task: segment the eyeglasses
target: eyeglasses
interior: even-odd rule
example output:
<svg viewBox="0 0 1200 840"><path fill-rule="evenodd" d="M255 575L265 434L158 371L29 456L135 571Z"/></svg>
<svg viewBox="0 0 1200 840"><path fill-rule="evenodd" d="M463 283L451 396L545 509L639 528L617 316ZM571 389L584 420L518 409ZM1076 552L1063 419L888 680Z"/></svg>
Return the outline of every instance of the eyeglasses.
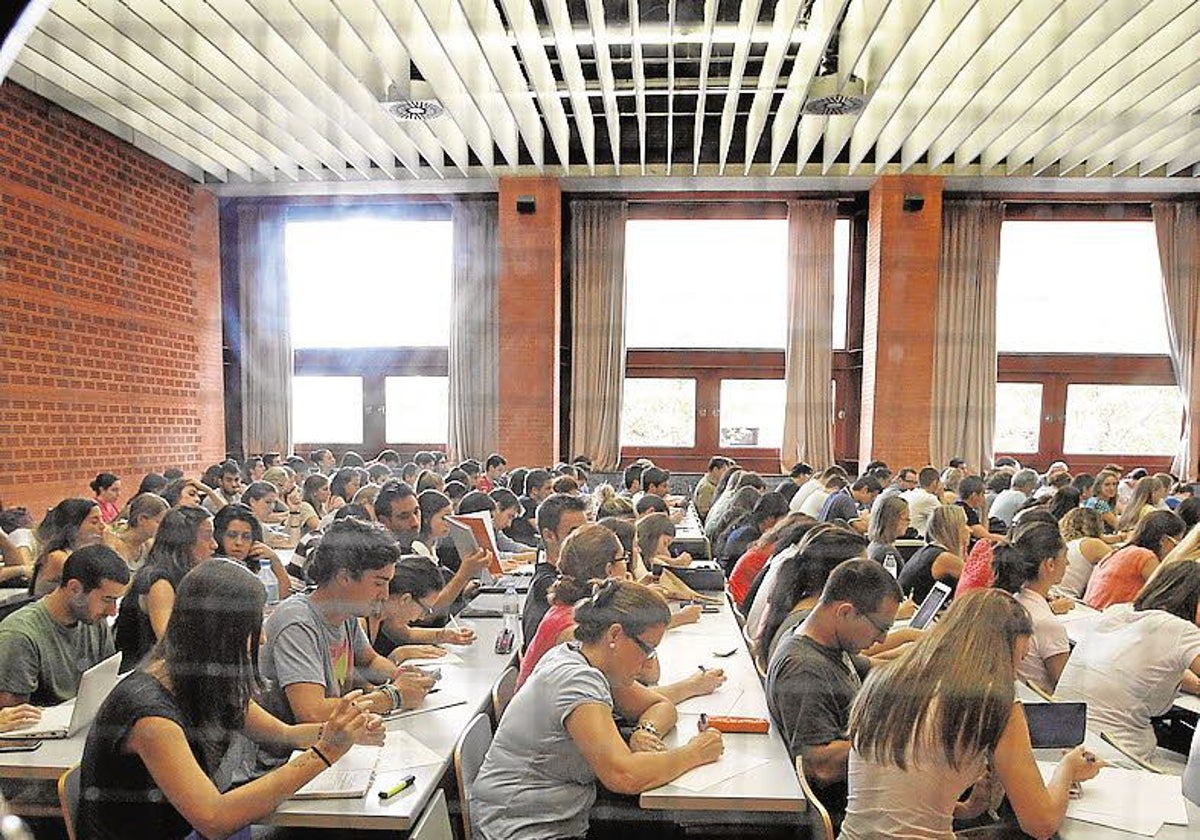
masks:
<svg viewBox="0 0 1200 840"><path fill-rule="evenodd" d="M857 613L871 624L880 636L886 636L891 631L893 626L892 623L882 624L869 614L867 613Z"/></svg>
<svg viewBox="0 0 1200 840"><path fill-rule="evenodd" d="M639 648L647 660L652 660L657 658L657 650L634 634L628 633L627 635Z"/></svg>
<svg viewBox="0 0 1200 840"><path fill-rule="evenodd" d="M434 615L435 611L433 607L426 604L418 599L414 598L414 602L419 605L422 609L425 616L430 616Z"/></svg>

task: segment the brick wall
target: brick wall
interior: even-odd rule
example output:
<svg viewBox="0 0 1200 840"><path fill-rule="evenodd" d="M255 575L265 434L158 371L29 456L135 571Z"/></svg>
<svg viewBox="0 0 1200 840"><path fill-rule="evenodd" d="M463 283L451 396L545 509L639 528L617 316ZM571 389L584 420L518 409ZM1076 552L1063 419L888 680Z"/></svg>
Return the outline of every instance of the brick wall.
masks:
<svg viewBox="0 0 1200 840"><path fill-rule="evenodd" d="M133 493L143 473L173 465L195 474L224 451L217 199L184 176L115 137L9 82L0 87L0 495L6 505L25 505L37 514L67 495L90 496L86 483L99 471L122 475L126 493Z"/></svg>

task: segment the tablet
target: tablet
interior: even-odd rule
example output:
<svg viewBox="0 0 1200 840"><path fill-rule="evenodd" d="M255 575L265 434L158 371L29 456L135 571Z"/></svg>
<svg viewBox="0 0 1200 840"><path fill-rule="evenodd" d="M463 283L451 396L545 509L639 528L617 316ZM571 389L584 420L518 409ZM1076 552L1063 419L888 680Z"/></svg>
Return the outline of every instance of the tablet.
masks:
<svg viewBox="0 0 1200 840"><path fill-rule="evenodd" d="M910 621L909 626L915 629L922 630L929 626L942 607L951 596L951 589L946 583L936 582Z"/></svg>
<svg viewBox="0 0 1200 840"><path fill-rule="evenodd" d="M1070 749L1083 743L1086 732L1087 712L1087 704L1083 702L1045 702L1022 704L1028 724L1033 749Z"/></svg>

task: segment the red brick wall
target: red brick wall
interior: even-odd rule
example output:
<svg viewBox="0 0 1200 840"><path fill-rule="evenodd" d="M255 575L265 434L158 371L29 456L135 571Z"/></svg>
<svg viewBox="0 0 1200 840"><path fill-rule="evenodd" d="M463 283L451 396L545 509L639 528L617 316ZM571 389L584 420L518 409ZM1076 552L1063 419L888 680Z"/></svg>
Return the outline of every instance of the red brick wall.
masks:
<svg viewBox="0 0 1200 840"><path fill-rule="evenodd" d="M67 495L89 496L88 481L100 470L121 474L126 494L133 492L145 472L175 465L193 474L222 456L224 448L217 199L187 178L117 138L9 82L0 87L0 495L6 505L24 504L37 514Z"/></svg>
<svg viewBox="0 0 1200 840"><path fill-rule="evenodd" d="M552 463L559 458L559 351L561 283L562 211L560 185L556 178L500 178L499 183L499 238L500 271L499 282L500 365L499 376L499 449L511 464L538 465ZM537 210L531 214L516 213L517 196L534 196Z"/></svg>
<svg viewBox="0 0 1200 840"><path fill-rule="evenodd" d="M885 176L876 181L869 194L861 415L859 444L861 465L878 458L897 468L902 465L922 466L928 462L932 404L933 366L933 336L935 331L942 214L942 179L937 177ZM921 195L925 202L919 213L903 211L904 195Z"/></svg>

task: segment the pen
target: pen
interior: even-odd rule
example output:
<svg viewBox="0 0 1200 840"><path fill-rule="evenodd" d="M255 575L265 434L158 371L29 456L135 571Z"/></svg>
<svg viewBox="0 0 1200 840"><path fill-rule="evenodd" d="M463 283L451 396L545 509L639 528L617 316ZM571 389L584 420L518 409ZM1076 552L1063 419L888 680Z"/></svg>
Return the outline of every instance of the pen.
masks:
<svg viewBox="0 0 1200 840"><path fill-rule="evenodd" d="M410 774L404 778L392 788L379 791L378 795L380 800L386 800L395 796L410 786L415 782L415 775Z"/></svg>
<svg viewBox="0 0 1200 840"><path fill-rule="evenodd" d="M461 626L457 622L454 615L451 613L448 614L449 622L456 630L462 630Z"/></svg>
<svg viewBox="0 0 1200 840"><path fill-rule="evenodd" d="M705 673L707 669L706 668L703 664L699 665L698 664L698 668L701 673Z"/></svg>

